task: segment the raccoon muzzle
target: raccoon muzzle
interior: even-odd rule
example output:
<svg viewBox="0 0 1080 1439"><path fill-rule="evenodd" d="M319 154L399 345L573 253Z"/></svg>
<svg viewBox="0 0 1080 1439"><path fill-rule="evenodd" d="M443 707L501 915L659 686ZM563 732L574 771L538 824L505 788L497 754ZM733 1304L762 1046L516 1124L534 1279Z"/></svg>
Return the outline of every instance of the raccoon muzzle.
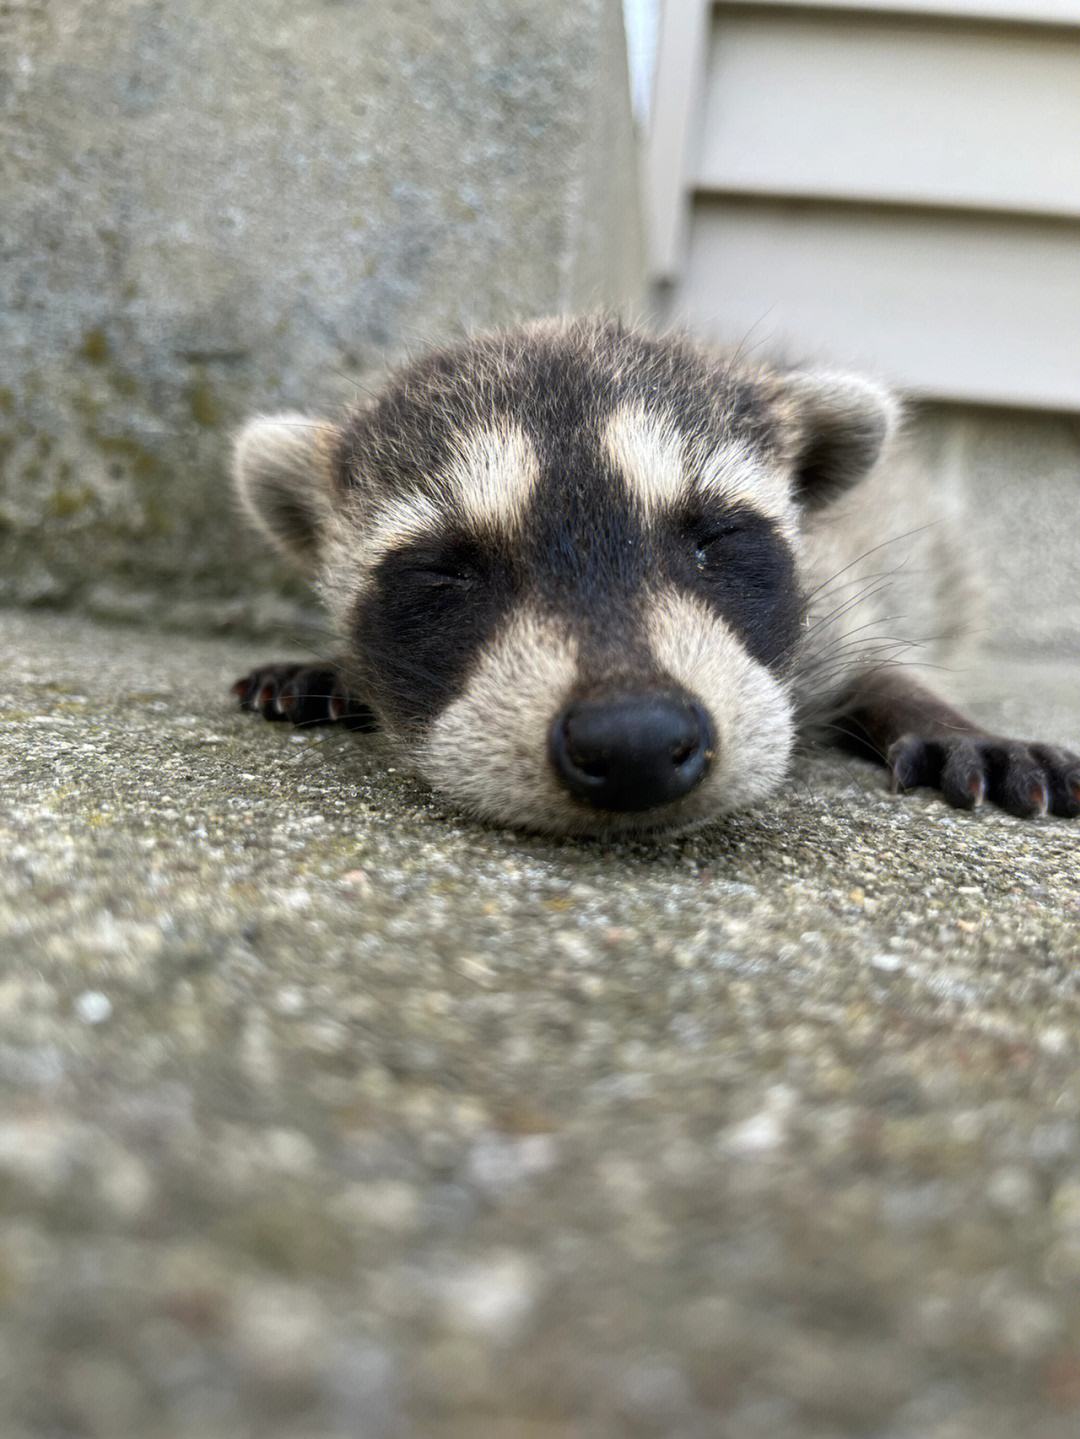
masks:
<svg viewBox="0 0 1080 1439"><path fill-rule="evenodd" d="M712 726L703 708L686 696L643 692L611 698L574 701L558 715L550 731L549 756L559 781L573 796L597 809L619 812L640 812L670 804L684 798L702 782L712 763L715 745Z"/></svg>

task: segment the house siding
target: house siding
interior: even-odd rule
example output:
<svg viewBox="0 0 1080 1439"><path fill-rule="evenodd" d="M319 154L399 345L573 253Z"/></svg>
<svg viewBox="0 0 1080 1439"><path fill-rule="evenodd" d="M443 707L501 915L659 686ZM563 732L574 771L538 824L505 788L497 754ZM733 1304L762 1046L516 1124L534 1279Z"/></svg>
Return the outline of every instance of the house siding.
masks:
<svg viewBox="0 0 1080 1439"><path fill-rule="evenodd" d="M917 396L1080 411L1080 3L931 0L736 4L670 0L664 16L649 163L653 276L663 317L685 321L713 338L753 341L768 348L869 366Z"/></svg>

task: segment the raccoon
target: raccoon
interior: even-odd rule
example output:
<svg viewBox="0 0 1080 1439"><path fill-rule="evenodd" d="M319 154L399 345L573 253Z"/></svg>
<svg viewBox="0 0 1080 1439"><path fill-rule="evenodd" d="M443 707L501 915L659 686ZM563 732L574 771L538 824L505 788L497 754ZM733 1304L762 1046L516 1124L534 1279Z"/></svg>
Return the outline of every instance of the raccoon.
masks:
<svg viewBox="0 0 1080 1439"><path fill-rule="evenodd" d="M921 666L953 666L971 624L972 596L954 526L930 477L903 465L896 442L898 402L879 384L847 374L756 363L702 347L680 335L651 336L606 317L538 322L440 349L398 370L377 396L334 424L295 413L253 420L238 437L233 470L240 500L258 529L313 577L342 639L337 663L262 665L233 686L243 708L271 718L384 730L404 762L455 806L486 822L565 834L673 833L768 799L787 777L798 736L833 740L882 762L898 792L929 785L962 810L990 801L1019 816L1080 814L1080 757L1055 747L989 735L924 684Z"/></svg>

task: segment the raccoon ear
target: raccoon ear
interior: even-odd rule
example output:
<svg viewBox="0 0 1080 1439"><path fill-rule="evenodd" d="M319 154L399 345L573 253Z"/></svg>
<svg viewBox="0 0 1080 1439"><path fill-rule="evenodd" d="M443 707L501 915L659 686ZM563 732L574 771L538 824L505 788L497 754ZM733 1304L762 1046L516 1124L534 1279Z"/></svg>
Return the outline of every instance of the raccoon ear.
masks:
<svg viewBox="0 0 1080 1439"><path fill-rule="evenodd" d="M250 421L236 437L233 458L233 475L236 492L246 512L257 528L282 552L309 569L317 558L321 532L332 512L332 477L330 463L337 432L332 425L295 412L271 417L258 417Z"/></svg>
<svg viewBox="0 0 1080 1439"><path fill-rule="evenodd" d="M900 403L887 389L863 377L838 372L795 372L785 377L785 393L795 412L797 436L794 460L797 495L809 509L824 505L865 476L876 463L900 420Z"/></svg>

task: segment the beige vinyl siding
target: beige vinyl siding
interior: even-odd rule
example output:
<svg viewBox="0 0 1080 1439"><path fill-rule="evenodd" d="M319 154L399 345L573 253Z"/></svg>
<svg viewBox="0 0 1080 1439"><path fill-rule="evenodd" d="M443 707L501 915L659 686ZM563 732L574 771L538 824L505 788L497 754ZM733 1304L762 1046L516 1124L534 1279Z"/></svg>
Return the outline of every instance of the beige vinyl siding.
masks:
<svg viewBox="0 0 1080 1439"><path fill-rule="evenodd" d="M743 13L720 17L712 32L698 153L690 181L700 190L728 190L992 208L1080 216L1080 35L1027 29L1005 40L1000 30L957 25L926 26L893 19L855 20L796 13L770 17Z"/></svg>
<svg viewBox="0 0 1080 1439"><path fill-rule="evenodd" d="M1080 408L1080 265L1075 232L1061 225L1026 226L1009 219L911 211L899 207L853 213L823 204L711 200L700 206L692 228L682 292L693 297L693 319L714 336L788 353L798 361L818 357L874 370L914 393L1047 408Z"/></svg>
<svg viewBox="0 0 1080 1439"><path fill-rule="evenodd" d="M650 165L653 275L662 285L661 310L716 338L739 340L750 327L761 346L870 366L918 395L1080 410L1080 0L1005 5L1004 0L915 0L740 4L668 0L661 42Z"/></svg>

